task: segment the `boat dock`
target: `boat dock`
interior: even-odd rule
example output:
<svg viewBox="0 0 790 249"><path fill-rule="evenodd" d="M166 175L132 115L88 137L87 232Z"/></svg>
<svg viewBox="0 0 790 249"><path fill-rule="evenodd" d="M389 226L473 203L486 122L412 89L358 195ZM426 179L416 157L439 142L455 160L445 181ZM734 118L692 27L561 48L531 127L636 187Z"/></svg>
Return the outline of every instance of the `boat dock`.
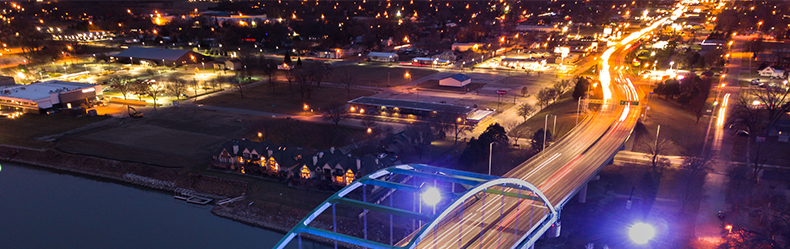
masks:
<svg viewBox="0 0 790 249"><path fill-rule="evenodd" d="M198 196L194 191L190 190L181 188L176 188L174 198L176 199L188 201L186 202L190 203L204 205L205 205L209 203L214 200L209 198Z"/></svg>

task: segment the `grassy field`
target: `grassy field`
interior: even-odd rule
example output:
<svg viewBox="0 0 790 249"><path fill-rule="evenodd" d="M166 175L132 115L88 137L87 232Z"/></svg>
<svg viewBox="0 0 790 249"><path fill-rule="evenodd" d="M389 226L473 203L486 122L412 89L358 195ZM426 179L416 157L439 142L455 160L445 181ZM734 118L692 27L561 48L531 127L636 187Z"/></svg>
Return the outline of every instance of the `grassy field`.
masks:
<svg viewBox="0 0 790 249"><path fill-rule="evenodd" d="M362 96L368 96L376 93L372 91L351 89L349 97L346 89L330 87L314 88L309 99L307 97L303 100L298 92L290 90L287 84L277 84L273 94L269 84L263 84L244 89L244 98L241 98L241 94L237 91L199 100L196 102L201 104L226 107L287 114L300 115L310 115L322 112L334 103L345 103L350 100ZM303 108L306 103L308 107L307 111Z"/></svg>
<svg viewBox="0 0 790 249"><path fill-rule="evenodd" d="M556 128L555 141L566 134L576 126L576 114L577 102L569 96L566 96L535 114L526 121L517 126L514 130L523 132L528 135L522 136L522 138L530 139L534 132L544 127L546 116L548 114L556 115ZM549 115L548 130L551 132L554 128L554 117ZM579 115L579 122L585 117L583 115ZM513 136L512 132L510 135Z"/></svg>
<svg viewBox="0 0 790 249"><path fill-rule="evenodd" d="M187 107L163 109L142 119L127 119L122 122L66 136L58 141L56 147L63 151L79 154L172 167L186 167L205 168L211 160L212 154L216 152L225 141L242 137L257 139L258 125L265 118L253 116L227 113ZM293 145L306 148L325 149L344 146L354 141L359 141L371 136L365 130L310 123L293 120L279 119L266 119L273 125L266 137L276 143Z"/></svg>
<svg viewBox="0 0 790 249"><path fill-rule="evenodd" d="M368 65L364 66L354 65L348 65L333 68L333 74L337 75L341 75L346 72L351 72L357 76L357 84L364 86L386 87L391 86L398 86L437 73L437 70L426 69L398 68L383 66L372 66ZM337 80L331 76L325 81L335 83ZM408 73L408 78L406 75Z"/></svg>
<svg viewBox="0 0 790 249"><path fill-rule="evenodd" d="M647 119L641 119L634 130L635 139L633 151L646 152L647 150L646 145L655 141L656 130L660 124L659 139L665 139L669 141L671 145L665 155L692 155L697 154L702 146L708 121L707 117L701 117L698 123L696 117L690 113L682 109L680 105L672 101L665 100L654 96L649 103L650 108Z"/></svg>
<svg viewBox="0 0 790 249"><path fill-rule="evenodd" d="M54 115L44 115L26 114L16 119L0 118L0 143L5 144L35 148L44 148L51 144L51 142L34 140L35 138L62 133L77 128L96 122L108 119L108 117L100 116L69 117L56 114Z"/></svg>

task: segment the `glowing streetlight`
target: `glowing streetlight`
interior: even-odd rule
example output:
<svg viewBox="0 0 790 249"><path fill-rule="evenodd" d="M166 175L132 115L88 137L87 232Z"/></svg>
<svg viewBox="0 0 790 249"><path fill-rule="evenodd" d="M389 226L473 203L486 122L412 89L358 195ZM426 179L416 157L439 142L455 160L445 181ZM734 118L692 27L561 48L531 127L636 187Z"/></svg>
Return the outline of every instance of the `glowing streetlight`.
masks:
<svg viewBox="0 0 790 249"><path fill-rule="evenodd" d="M645 244L651 240L655 235L655 229L651 225L644 223L639 222L633 225L629 230L628 234L632 241L637 244Z"/></svg>
<svg viewBox="0 0 790 249"><path fill-rule="evenodd" d="M726 225L725 228L726 229L728 230L728 233L731 233L732 229L732 225Z"/></svg>
<svg viewBox="0 0 790 249"><path fill-rule="evenodd" d="M262 133L260 132L258 132L257 135L260 139L262 137Z"/></svg>
<svg viewBox="0 0 790 249"><path fill-rule="evenodd" d="M423 192L422 197L422 199L424 203L430 206L434 206L440 202L442 197L441 198L441 194L439 191L436 187L429 187Z"/></svg>

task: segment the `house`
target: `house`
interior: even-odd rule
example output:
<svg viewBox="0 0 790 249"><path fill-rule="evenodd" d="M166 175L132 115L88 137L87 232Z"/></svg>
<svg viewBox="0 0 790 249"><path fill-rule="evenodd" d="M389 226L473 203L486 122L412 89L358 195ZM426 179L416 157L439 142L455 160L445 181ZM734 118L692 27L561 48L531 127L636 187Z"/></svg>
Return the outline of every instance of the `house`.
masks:
<svg viewBox="0 0 790 249"><path fill-rule="evenodd" d="M0 86L6 86L13 85L15 84L15 80L13 77L7 76L0 76Z"/></svg>
<svg viewBox="0 0 790 249"><path fill-rule="evenodd" d="M368 60L370 61L389 62L393 62L398 61L398 57L397 53L391 52L393 53L381 52L370 52L367 56Z"/></svg>
<svg viewBox="0 0 790 249"><path fill-rule="evenodd" d="M231 70L241 70L243 66L241 60L237 59L231 59L224 62L224 69Z"/></svg>
<svg viewBox="0 0 790 249"><path fill-rule="evenodd" d="M457 60L457 57L453 51L445 51L441 53L442 54L432 56L431 58L434 59L445 60L449 62L453 62Z"/></svg>
<svg viewBox="0 0 790 249"><path fill-rule="evenodd" d="M767 67L758 70L758 73L763 77L780 78L784 78L784 74L785 72L784 68L771 66L765 66Z"/></svg>
<svg viewBox="0 0 790 249"><path fill-rule="evenodd" d="M439 80L439 85L441 86L462 87L463 87L471 83L471 77L468 76L463 74L455 74L450 76L449 76Z"/></svg>
<svg viewBox="0 0 790 249"><path fill-rule="evenodd" d="M213 165L214 167L241 171L243 173L252 170L257 170L269 175L274 175L278 176L286 174L300 163L299 162L308 151L292 146L277 145L269 141L259 142L255 142L244 139L234 139L224 143L217 154L213 156L214 160Z"/></svg>
<svg viewBox="0 0 790 249"><path fill-rule="evenodd" d="M454 43L450 46L453 51L457 51L464 52L470 50L476 51L480 46L481 47L485 45L485 43Z"/></svg>

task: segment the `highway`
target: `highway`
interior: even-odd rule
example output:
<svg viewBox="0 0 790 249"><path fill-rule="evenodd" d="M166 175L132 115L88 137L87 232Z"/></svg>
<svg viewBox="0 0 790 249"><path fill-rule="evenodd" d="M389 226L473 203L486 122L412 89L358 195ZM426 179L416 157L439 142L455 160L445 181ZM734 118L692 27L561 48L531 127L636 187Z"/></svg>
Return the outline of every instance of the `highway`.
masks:
<svg viewBox="0 0 790 249"><path fill-rule="evenodd" d="M601 57L600 78L604 91L604 102L596 113L583 121L570 133L540 154L523 163L504 175L505 177L522 179L538 187L547 197L554 207L561 207L599 171L613 156L628 138L639 117L640 108L629 103L620 106L620 100L639 101L639 94L631 82L630 76L619 70L628 64L622 60L634 42L645 33L657 27L662 20L651 26L630 35L614 46L605 51ZM548 211L542 202L496 194L481 194L479 199L468 200L461 210L454 210L453 215L446 217L437 228L419 242L416 248L511 248L529 231L544 220ZM512 189L503 190L514 193ZM528 192L518 194L528 195Z"/></svg>

